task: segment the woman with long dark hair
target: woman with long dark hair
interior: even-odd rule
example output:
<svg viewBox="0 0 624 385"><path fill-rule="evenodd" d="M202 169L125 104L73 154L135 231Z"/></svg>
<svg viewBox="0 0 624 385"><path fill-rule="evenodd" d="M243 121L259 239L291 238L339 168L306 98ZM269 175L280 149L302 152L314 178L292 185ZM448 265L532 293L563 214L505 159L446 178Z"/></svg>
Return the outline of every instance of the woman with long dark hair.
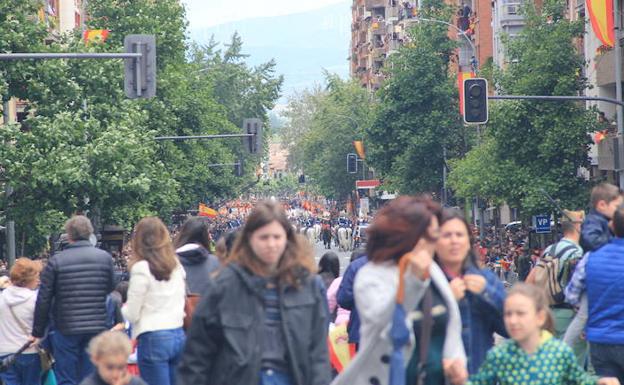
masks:
<svg viewBox="0 0 624 385"><path fill-rule="evenodd" d="M150 385L176 385L175 369L178 364L185 338L183 330L185 295L185 273L176 256L168 230L160 219L153 217L146 217L136 225L132 242L132 252L130 278L126 305L122 309L123 315L132 325L132 337L137 339L138 363L142 378Z"/></svg>
<svg viewBox="0 0 624 385"><path fill-rule="evenodd" d="M470 374L476 373L485 359L487 351L494 345L494 332L507 337L503 317L503 306L505 298L505 290L501 281L489 270L480 268L473 247L473 243L469 226L461 213L456 210L444 210L440 227L440 236L437 243L435 260L439 264L448 280L454 296L458 302L462 320L462 337L468 360L468 368Z"/></svg>
<svg viewBox="0 0 624 385"><path fill-rule="evenodd" d="M306 241L297 236L280 205L269 201L259 203L250 214L236 242L226 265L211 282L194 314L179 372L180 383L186 385L231 384L322 385L331 382L327 346L328 312L322 281L317 275L312 253Z"/></svg>
<svg viewBox="0 0 624 385"><path fill-rule="evenodd" d="M369 262L359 270L354 283L355 302L361 321L359 350L354 360L332 385L373 384L381 385L401 383L425 385L445 385L447 377L452 384L461 384L466 380L465 355L461 338L461 319L457 304L443 272L433 260L436 242L439 235L440 206L428 198L401 196L379 210L367 231L368 238L367 251ZM410 344L409 340L415 340L416 344Z"/></svg>
<svg viewBox="0 0 624 385"><path fill-rule="evenodd" d="M324 253L319 261L318 268L318 273L322 278L326 288L328 288L335 279L339 277L340 273L340 263L338 255L332 251Z"/></svg>
<svg viewBox="0 0 624 385"><path fill-rule="evenodd" d="M175 241L176 253L186 273L186 280L189 292L202 294L207 286L210 275L214 271L219 267L219 259L210 253L210 240L207 223L200 217L191 217L184 222Z"/></svg>

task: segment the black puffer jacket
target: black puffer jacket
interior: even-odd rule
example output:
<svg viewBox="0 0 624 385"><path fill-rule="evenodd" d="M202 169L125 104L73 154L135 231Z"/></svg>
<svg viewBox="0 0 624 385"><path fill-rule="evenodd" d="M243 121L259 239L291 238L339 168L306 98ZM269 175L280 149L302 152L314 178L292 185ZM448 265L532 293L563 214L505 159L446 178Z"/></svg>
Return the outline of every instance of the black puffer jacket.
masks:
<svg viewBox="0 0 624 385"><path fill-rule="evenodd" d="M54 320L55 328L65 335L96 333L103 331L106 327L107 320L106 297L113 289L113 261L111 255L104 251L93 247L89 241L79 241L69 245L66 249L51 258L41 274L41 283L34 314L33 337L43 337L52 315Z"/></svg>
<svg viewBox="0 0 624 385"><path fill-rule="evenodd" d="M210 281L209 286L194 314L178 373L177 384L184 385L257 384L261 368L265 311L263 299L265 280L251 274L245 269L235 264L228 264L215 279ZM280 288L280 311L290 370L294 385L326 385L330 383L331 377L327 346L328 312L323 284L319 276L308 276L299 288L290 287Z"/></svg>
<svg viewBox="0 0 624 385"><path fill-rule="evenodd" d="M184 245L176 250L179 259L184 268L186 275L186 280L188 288L191 293L196 293L200 294L204 292L208 285L210 274L218 268L220 264L217 257L209 253L207 249L200 245L192 243Z"/></svg>

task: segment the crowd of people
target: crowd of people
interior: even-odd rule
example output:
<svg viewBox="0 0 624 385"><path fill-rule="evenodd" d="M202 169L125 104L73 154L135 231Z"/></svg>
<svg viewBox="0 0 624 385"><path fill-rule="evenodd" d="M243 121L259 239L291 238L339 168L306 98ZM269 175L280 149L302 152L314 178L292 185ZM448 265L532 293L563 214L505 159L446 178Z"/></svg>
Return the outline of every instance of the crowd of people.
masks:
<svg viewBox="0 0 624 385"><path fill-rule="evenodd" d="M624 200L618 187L602 183L591 191L591 212L566 211L561 220L563 238L532 258L528 274L508 289L492 268L494 254L509 254L514 265L522 258L514 254L522 236L510 231L495 243L491 235L476 242L474 230L460 212L443 208L428 197L399 197L380 209L368 227L366 249L355 251L342 277L338 255L328 251L316 264L311 244L295 230L282 205L272 201L258 202L237 232L225 232L213 250L208 222L193 216L172 233L158 217L145 217L135 226L129 247L116 258L92 244L93 228L88 218L76 215L66 222L67 245L44 263L20 257L10 269L10 282L0 295L0 376L6 385L33 385L53 375L58 384L160 385L177 384L344 385L541 384L618 384L624 381L624 289L620 283L624 268L618 257L624 250ZM119 258L126 259L130 280L117 283L114 271Z"/></svg>

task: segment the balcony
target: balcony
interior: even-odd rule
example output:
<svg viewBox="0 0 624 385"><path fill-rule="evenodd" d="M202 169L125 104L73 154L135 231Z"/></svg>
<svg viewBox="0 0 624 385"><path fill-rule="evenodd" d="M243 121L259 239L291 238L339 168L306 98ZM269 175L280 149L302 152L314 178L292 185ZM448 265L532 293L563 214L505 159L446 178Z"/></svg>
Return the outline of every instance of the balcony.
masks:
<svg viewBox="0 0 624 385"><path fill-rule="evenodd" d="M610 86L615 86L615 55L613 50L610 50L601 54L596 60L596 80L597 86L601 87Z"/></svg>
<svg viewBox="0 0 624 385"><path fill-rule="evenodd" d="M622 145L622 136L611 135L604 139L597 145L598 149L598 168L601 170L621 170L624 166L624 149Z"/></svg>
<svg viewBox="0 0 624 385"><path fill-rule="evenodd" d="M385 7L387 4L387 0L365 0L365 5L367 9Z"/></svg>
<svg viewBox="0 0 624 385"><path fill-rule="evenodd" d="M371 33L374 35L385 35L386 33L386 25L385 21L377 20L373 20L370 25L371 27Z"/></svg>
<svg viewBox="0 0 624 385"><path fill-rule="evenodd" d="M502 3L498 8L499 19L499 23L502 28L508 27L519 26L524 26L524 18L520 13L521 3Z"/></svg>

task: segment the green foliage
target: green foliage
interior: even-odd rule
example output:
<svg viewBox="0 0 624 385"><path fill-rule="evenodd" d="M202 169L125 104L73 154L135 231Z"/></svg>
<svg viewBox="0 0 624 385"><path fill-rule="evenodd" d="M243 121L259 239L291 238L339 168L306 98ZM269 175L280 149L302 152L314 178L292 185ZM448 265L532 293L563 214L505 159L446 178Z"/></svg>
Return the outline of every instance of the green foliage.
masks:
<svg viewBox="0 0 624 385"><path fill-rule="evenodd" d="M467 198L476 194L494 201L505 201L516 207L521 207L527 215L548 211L552 209L541 189L562 202L563 207L573 208L584 207L586 202L587 181L578 176L578 168L588 166L587 152L590 141L588 133L597 130L595 111L585 109L583 105L572 102L543 102L515 101L497 103L491 106L490 118L485 141L480 147L473 149L465 159L456 162L450 176L450 183L459 195ZM587 88L587 80L580 75L584 63L582 57L575 49L572 39L582 34L582 21L572 22L564 18L565 2L560 0L546 0L542 11L539 15L532 6L525 7L526 28L515 38L507 41L507 57L512 61L506 68L495 70L495 80L501 94L524 95L575 95Z"/></svg>
<svg viewBox="0 0 624 385"><path fill-rule="evenodd" d="M424 23L414 27L410 32L410 42L400 49L399 53L388 58L390 63L388 72L390 76L378 93L379 102L374 121L368 130L369 154L375 169L381 173L391 186L403 193L437 193L442 188L443 148L447 149L449 156L456 156L463 152L464 135L458 112L457 91L453 80L449 75L449 61L455 45L448 37L447 26L431 23ZM447 21L450 17L449 10L439 2L426 7L423 17Z"/></svg>
<svg viewBox="0 0 624 385"><path fill-rule="evenodd" d="M233 168L208 168L207 163L229 163L237 160L241 147L240 139L203 141L157 142L152 139L159 135L190 135L240 132L242 117L255 116L266 119L266 113L278 97L282 78L274 76L274 63L252 69L245 65L243 56L222 65L214 64L215 57L233 55L231 47L223 53L215 49L205 57L194 51L192 60L187 60L184 10L178 0L88 1L88 28L112 30L106 43L85 45L79 33L62 37L60 41L43 46L46 27L34 22L39 2L0 0L0 49L33 52L44 50L64 52L122 52L124 35L135 33L155 34L157 41L157 97L149 100L127 100L123 92L123 62L116 60L60 60L11 62L0 69L4 83L0 82L4 97L15 96L28 101L29 117L23 123L1 126L0 140L11 145L0 146L0 159L4 177L16 191L11 198L4 197L4 207L10 206L10 215L16 222L19 253L34 254L43 249L48 235L59 231L64 220L74 212L86 212L98 228L107 222L129 227L145 215L159 215L166 221L173 210L193 208L201 201L211 201L234 196L252 179L258 157L246 159L246 178L233 176ZM223 97L225 79L235 88ZM233 103L238 99L246 101L241 104Z"/></svg>
<svg viewBox="0 0 624 385"><path fill-rule="evenodd" d="M279 178L272 178L259 182L250 192L255 196L267 199L274 197L278 198L283 197L292 198L301 188L298 182L298 177L294 174L288 173Z"/></svg>
<svg viewBox="0 0 624 385"><path fill-rule="evenodd" d="M346 170L346 154L355 152L352 142L363 138L365 127L370 123L370 102L368 93L355 82L347 82L334 75L327 74L327 90L322 92L318 89L305 92L290 100L286 115L289 119L289 123L282 131L282 137L291 155L291 160L306 176L309 184L313 184L321 194L331 198L344 199L354 189L355 181L361 173L349 175Z"/></svg>

